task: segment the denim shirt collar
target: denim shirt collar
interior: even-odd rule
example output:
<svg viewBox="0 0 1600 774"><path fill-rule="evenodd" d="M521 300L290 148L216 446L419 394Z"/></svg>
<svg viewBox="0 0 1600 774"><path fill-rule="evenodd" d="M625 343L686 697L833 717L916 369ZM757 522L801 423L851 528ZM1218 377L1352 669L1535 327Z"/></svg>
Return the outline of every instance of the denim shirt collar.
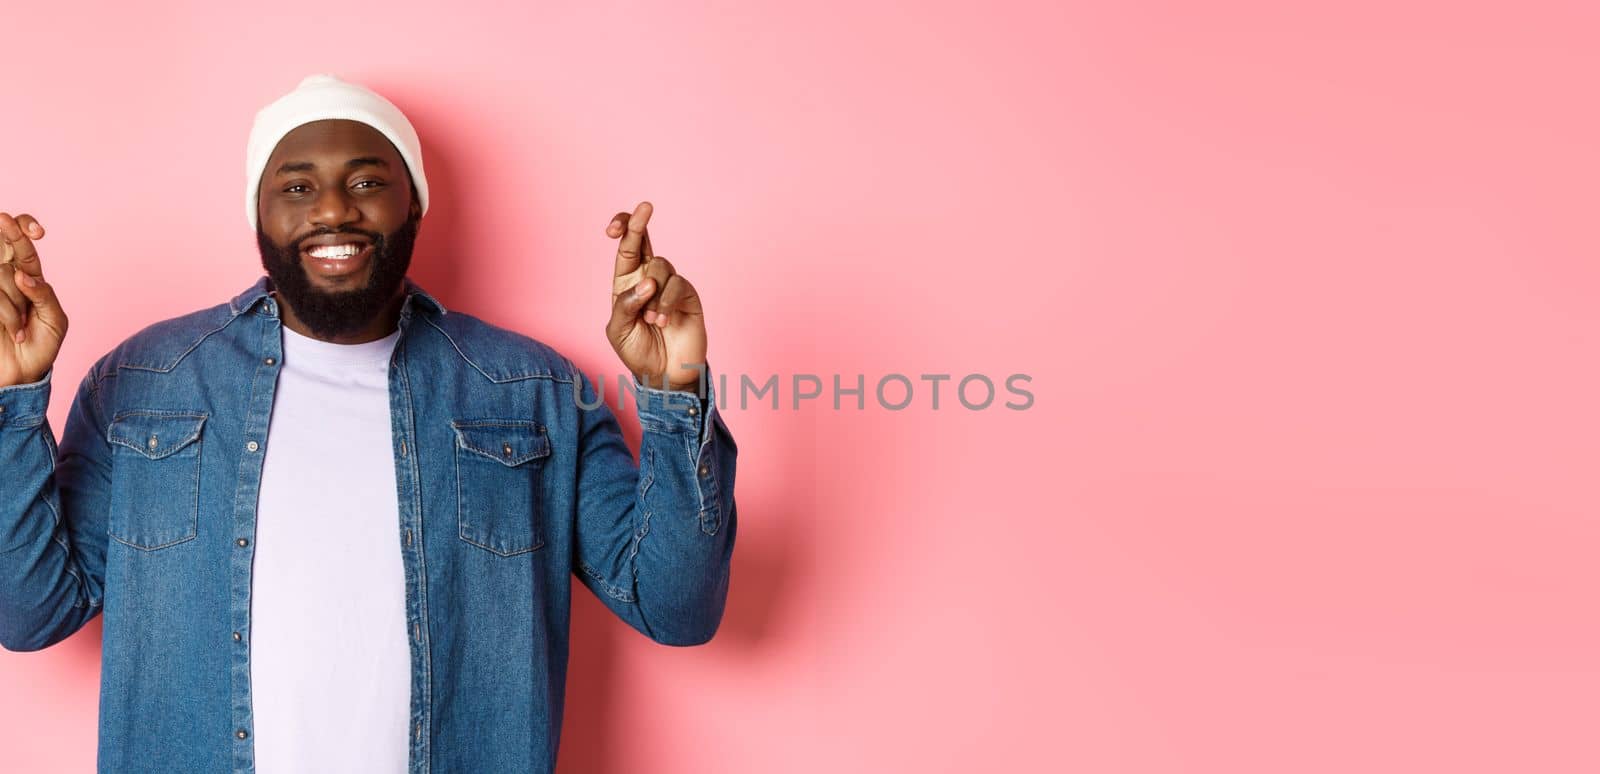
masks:
<svg viewBox="0 0 1600 774"><path fill-rule="evenodd" d="M251 310L264 299L269 299L273 286L268 275L261 275L254 284L230 300L230 311L235 316ZM403 278L406 298L401 310L402 316L410 316L414 304L420 305L425 311L432 311L442 316L448 311L442 304L408 276ZM277 314L274 306L273 315Z"/></svg>

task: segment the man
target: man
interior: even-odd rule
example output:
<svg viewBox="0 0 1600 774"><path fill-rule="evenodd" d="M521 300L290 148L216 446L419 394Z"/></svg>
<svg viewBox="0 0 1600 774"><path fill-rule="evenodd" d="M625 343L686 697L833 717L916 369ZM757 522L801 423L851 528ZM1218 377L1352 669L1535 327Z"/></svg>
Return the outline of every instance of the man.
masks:
<svg viewBox="0 0 1600 774"><path fill-rule="evenodd" d="M572 574L630 626L663 644L694 645L711 639L723 616L735 530L735 445L706 386L704 317L694 287L649 247L649 203L613 217L606 234L618 239L607 337L635 381L643 436L637 465L601 395L568 358L535 340L444 307L406 276L414 239L429 202L420 144L406 117L379 94L329 76L313 76L259 113L248 144L246 201L267 275L227 302L145 327L93 364L73 399L59 446L45 418L54 362L69 324L34 246L45 228L31 216L0 213L0 234L15 263L0 271L0 481L0 645L21 652L49 647L104 612L98 767L102 772L553 772L561 728Z"/></svg>

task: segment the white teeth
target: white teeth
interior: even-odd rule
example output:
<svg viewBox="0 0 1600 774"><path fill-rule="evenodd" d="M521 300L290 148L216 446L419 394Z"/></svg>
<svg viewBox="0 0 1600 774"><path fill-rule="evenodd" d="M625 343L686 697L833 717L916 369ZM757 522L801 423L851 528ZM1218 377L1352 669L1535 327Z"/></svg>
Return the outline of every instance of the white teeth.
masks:
<svg viewBox="0 0 1600 774"><path fill-rule="evenodd" d="M307 253L312 256L319 258L345 258L360 252L362 245L354 244L342 244L338 245L321 245L308 248Z"/></svg>

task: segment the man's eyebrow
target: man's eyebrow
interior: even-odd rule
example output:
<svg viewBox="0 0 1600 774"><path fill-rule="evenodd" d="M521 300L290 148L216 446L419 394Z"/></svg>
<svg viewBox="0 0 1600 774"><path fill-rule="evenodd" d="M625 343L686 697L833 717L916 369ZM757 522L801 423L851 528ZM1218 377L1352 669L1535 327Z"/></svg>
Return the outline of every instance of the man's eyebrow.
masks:
<svg viewBox="0 0 1600 774"><path fill-rule="evenodd" d="M386 169L390 166L384 159L374 156L364 156L351 159L345 164L346 170L351 170L365 166L379 166ZM286 162L277 169L275 174L282 175L297 172L308 172L315 169L315 165L307 160L297 162Z"/></svg>

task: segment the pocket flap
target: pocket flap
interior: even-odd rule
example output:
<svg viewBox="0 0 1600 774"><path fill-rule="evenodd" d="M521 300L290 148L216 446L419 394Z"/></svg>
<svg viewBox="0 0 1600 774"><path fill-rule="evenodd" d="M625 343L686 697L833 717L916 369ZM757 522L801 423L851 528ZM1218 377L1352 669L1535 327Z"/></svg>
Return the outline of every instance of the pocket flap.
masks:
<svg viewBox="0 0 1600 774"><path fill-rule="evenodd" d="M462 448L495 460L507 466L520 465L533 459L550 455L550 450L548 438L544 427L536 422L525 420L487 419L483 420L452 420L451 425L457 436L458 443Z"/></svg>
<svg viewBox="0 0 1600 774"><path fill-rule="evenodd" d="M134 410L117 415L109 425L107 438L109 442L130 448L151 459L160 459L168 456L199 439L207 414L180 412Z"/></svg>

